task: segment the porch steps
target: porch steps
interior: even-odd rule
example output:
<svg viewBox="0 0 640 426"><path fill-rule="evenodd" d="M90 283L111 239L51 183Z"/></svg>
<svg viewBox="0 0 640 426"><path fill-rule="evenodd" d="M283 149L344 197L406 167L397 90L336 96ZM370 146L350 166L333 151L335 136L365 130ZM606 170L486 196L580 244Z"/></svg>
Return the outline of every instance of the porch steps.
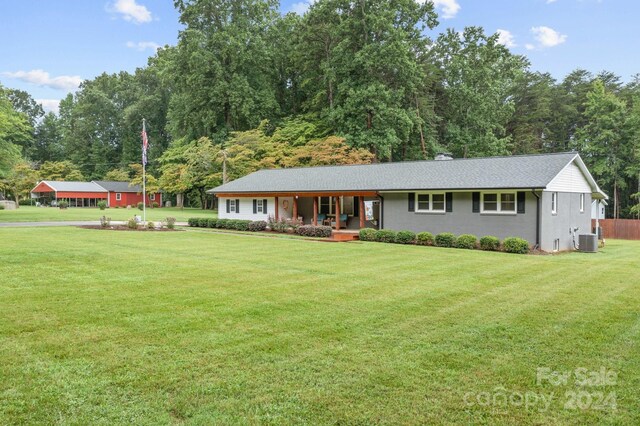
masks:
<svg viewBox="0 0 640 426"><path fill-rule="evenodd" d="M336 231L334 230L330 239L331 240L338 242L352 241L357 240L359 239L359 235L358 231Z"/></svg>

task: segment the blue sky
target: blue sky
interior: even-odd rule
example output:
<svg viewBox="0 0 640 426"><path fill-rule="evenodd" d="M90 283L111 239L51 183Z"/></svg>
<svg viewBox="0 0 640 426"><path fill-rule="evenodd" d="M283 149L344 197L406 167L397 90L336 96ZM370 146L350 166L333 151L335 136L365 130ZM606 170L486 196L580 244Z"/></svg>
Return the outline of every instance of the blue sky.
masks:
<svg viewBox="0 0 640 426"><path fill-rule="evenodd" d="M171 0L1 0L0 8L0 81L4 86L28 91L36 99L41 100L47 110L55 109L58 101L70 91L74 91L82 80L91 79L103 72L131 71L145 65L157 46L175 44L181 27ZM489 34L500 30L503 42L515 53L526 55L531 62L533 70L547 71L559 79L577 67L597 72L605 69L617 73L627 82L634 73L640 73L640 26L636 22L640 12L640 0L434 0L441 21L432 36L450 27L460 30L466 26L482 25ZM283 0L281 10L303 13L314 0Z"/></svg>

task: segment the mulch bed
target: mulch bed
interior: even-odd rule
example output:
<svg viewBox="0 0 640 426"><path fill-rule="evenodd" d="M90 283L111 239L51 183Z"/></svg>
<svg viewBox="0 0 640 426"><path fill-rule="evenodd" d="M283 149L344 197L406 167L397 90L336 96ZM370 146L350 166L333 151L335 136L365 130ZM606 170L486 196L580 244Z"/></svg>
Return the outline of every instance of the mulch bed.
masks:
<svg viewBox="0 0 640 426"><path fill-rule="evenodd" d="M181 229L177 229L159 228L149 229L145 227L140 227L137 229L132 229L124 225L115 225L106 227L106 228L99 225L82 225L77 228L87 229L91 229L111 231L129 231L140 232L138 231L145 232L174 232L179 231L185 231Z"/></svg>

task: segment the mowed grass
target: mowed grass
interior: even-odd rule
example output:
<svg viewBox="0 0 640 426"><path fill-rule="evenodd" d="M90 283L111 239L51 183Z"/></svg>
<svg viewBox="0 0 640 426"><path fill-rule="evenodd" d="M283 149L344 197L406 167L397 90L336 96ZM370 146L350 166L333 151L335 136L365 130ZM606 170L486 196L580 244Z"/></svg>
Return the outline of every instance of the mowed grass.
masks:
<svg viewBox="0 0 640 426"><path fill-rule="evenodd" d="M142 217L142 211L136 208L127 209L125 208L110 208L103 210L96 208L77 208L73 207L66 209L47 207L19 206L21 208L14 210L0 210L0 223L5 222L72 221L97 221L103 216L109 217L115 221L124 221L129 219L136 215ZM146 219L152 221L158 221L163 220L167 217L175 217L177 221L184 222L191 217L209 217L213 218L217 217L217 212L212 210L206 210L190 208L178 209L180 208L146 208Z"/></svg>
<svg viewBox="0 0 640 426"><path fill-rule="evenodd" d="M600 253L532 256L374 243L333 243L192 231L169 233L137 233L65 228L0 228L0 424L68 423L73 424L455 424L640 424L638 393L640 386L640 299L639 276L640 242L611 241ZM538 367L563 372L581 368L616 372L615 385L577 387L572 376L566 384L535 383ZM572 392L614 394L616 406L565 408ZM540 403L526 406L518 394L554 395L548 410ZM484 392L499 397L485 405Z"/></svg>

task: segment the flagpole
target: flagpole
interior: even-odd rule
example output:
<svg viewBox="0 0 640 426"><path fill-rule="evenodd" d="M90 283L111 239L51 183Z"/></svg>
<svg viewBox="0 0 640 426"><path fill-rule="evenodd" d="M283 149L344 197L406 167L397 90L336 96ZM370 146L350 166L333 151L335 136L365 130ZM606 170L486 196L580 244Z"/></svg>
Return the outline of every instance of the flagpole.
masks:
<svg viewBox="0 0 640 426"><path fill-rule="evenodd" d="M142 179L143 189L143 224L146 225L146 153L143 153L142 163L143 169L143 175ZM146 121L143 117L143 134L146 135ZM145 149L144 145L143 147L143 151Z"/></svg>

